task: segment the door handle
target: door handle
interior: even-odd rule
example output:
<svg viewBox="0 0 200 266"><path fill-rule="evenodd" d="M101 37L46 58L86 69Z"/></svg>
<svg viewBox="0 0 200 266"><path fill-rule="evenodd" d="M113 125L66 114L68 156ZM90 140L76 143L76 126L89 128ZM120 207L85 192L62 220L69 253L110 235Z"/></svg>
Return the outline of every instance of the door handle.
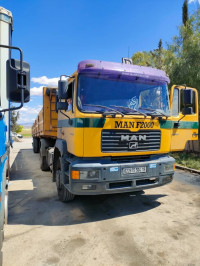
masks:
<svg viewBox="0 0 200 266"><path fill-rule="evenodd" d="M174 122L174 128L179 128L180 124L179 122Z"/></svg>

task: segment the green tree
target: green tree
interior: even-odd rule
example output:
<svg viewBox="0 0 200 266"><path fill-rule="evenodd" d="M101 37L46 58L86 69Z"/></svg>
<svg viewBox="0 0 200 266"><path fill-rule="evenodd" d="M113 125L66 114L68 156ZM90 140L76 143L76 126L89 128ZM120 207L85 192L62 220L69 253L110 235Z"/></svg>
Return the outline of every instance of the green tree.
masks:
<svg viewBox="0 0 200 266"><path fill-rule="evenodd" d="M133 63L138 65L145 66L150 66L156 68L161 69L167 72L167 74L170 69L172 64L175 59L175 55L174 54L171 50L167 50L163 48L162 42L161 38L158 44L158 48L148 52L144 51L142 52L138 52L133 55L132 58Z"/></svg>
<svg viewBox="0 0 200 266"><path fill-rule="evenodd" d="M172 44L168 46L169 51L175 55L176 59L173 63L172 67L169 73L172 83L177 84L186 84L189 86L196 88L200 91L200 69L199 65L200 59L200 7L190 17L188 20L187 26L182 25L179 29L179 34L173 38Z"/></svg>
<svg viewBox="0 0 200 266"><path fill-rule="evenodd" d="M147 52L138 52L136 53L132 56L133 65L134 64L144 66L150 66L154 65L152 55L151 57L151 53Z"/></svg>
<svg viewBox="0 0 200 266"><path fill-rule="evenodd" d="M19 111L11 111L11 130L12 132L16 132L16 131L18 128L17 120L19 119Z"/></svg>
<svg viewBox="0 0 200 266"><path fill-rule="evenodd" d="M187 19L187 23L180 26L178 34L172 38L171 44L167 44L167 49L162 48L162 40L159 41L158 49L153 50L149 52L139 52L135 53L132 57L133 63L139 65L150 66L164 70L170 76L171 84L187 84L187 86L197 88L200 96L200 32L200 7L198 7L196 11L189 17ZM187 0L183 3L187 4Z"/></svg>
<svg viewBox="0 0 200 266"><path fill-rule="evenodd" d="M16 132L17 133L18 133L22 132L23 128L23 126L21 125L17 125Z"/></svg>
<svg viewBox="0 0 200 266"><path fill-rule="evenodd" d="M158 46L158 68L161 69L162 67L162 52L163 48L162 43L162 39L160 39Z"/></svg>
<svg viewBox="0 0 200 266"><path fill-rule="evenodd" d="M23 126L18 124L17 122L19 118L19 111L13 110L15 111L11 111L11 131L14 132L18 133L22 131L23 127ZM12 105L11 107L13 107Z"/></svg>
<svg viewBox="0 0 200 266"><path fill-rule="evenodd" d="M182 21L184 26L188 25L187 24L188 18L189 20L188 13L188 2L189 1L185 0L184 1L182 9Z"/></svg>

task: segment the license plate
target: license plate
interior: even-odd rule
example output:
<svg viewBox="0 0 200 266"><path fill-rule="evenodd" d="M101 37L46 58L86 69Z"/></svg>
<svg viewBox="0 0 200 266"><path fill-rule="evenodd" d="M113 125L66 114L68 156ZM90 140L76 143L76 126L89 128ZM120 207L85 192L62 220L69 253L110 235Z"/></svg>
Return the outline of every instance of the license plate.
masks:
<svg viewBox="0 0 200 266"><path fill-rule="evenodd" d="M133 168L125 168L123 169L123 173L124 175L129 174L144 173L146 173L146 167L135 167Z"/></svg>

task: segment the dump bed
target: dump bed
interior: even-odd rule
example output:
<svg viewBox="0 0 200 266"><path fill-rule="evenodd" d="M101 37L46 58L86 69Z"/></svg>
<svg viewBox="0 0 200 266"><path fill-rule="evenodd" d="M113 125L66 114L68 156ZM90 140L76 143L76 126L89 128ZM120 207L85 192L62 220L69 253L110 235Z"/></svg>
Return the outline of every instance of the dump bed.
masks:
<svg viewBox="0 0 200 266"><path fill-rule="evenodd" d="M32 136L35 137L45 137L56 138L57 136L57 124L58 116L55 110L56 94L56 88L50 88L44 87L43 90L43 107L39 113L32 127Z"/></svg>

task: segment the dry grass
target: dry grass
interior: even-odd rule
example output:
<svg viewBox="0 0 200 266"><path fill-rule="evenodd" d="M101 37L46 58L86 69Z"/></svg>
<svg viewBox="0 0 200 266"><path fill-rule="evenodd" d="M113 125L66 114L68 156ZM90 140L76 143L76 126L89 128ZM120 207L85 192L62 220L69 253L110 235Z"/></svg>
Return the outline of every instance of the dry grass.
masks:
<svg viewBox="0 0 200 266"><path fill-rule="evenodd" d="M25 128L22 130L23 131L19 133L24 137L32 137L31 128Z"/></svg>
<svg viewBox="0 0 200 266"><path fill-rule="evenodd" d="M200 154L191 153L187 152L178 152L170 154L175 158L177 164L178 164L191 168L195 169L200 170Z"/></svg>

